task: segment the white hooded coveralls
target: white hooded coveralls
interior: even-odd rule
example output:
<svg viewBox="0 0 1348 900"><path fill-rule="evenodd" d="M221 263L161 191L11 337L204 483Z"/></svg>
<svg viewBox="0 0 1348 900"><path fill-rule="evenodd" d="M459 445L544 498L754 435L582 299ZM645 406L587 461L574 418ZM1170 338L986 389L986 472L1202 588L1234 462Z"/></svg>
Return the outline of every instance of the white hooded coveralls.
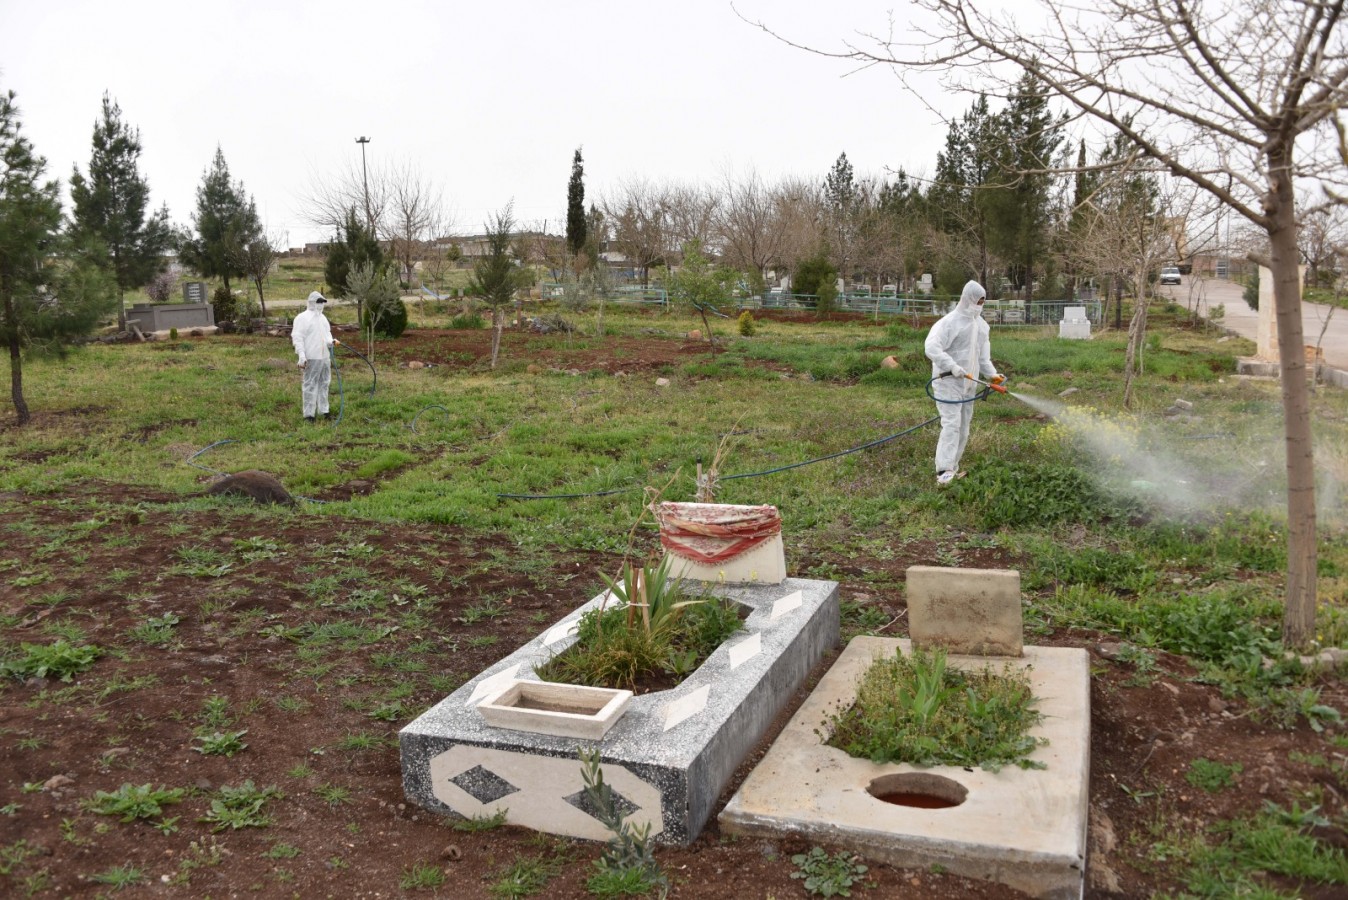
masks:
<svg viewBox="0 0 1348 900"><path fill-rule="evenodd" d="M987 296L984 287L971 280L965 286L956 308L939 320L932 328L925 341L925 353L932 362L932 393L936 397L941 424L935 459L936 472L957 471L969 436L974 404L970 402L955 403L938 401L956 401L970 399L979 389L978 385L964 376L972 372L987 380L998 375L990 357L989 326L982 318L982 308L977 301Z"/></svg>
<svg viewBox="0 0 1348 900"><path fill-rule="evenodd" d="M303 415L307 418L328 413L331 372L329 349L333 343L330 325L322 310L324 297L318 292L312 292L307 299L305 312L298 314L292 325L292 342L298 355L298 363L303 366L302 393Z"/></svg>

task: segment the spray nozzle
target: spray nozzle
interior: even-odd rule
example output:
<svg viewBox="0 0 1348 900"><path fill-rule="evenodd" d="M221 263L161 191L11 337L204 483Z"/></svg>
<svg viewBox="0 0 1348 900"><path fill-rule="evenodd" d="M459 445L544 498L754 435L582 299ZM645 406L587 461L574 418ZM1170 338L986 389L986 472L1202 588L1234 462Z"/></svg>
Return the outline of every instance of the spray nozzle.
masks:
<svg viewBox="0 0 1348 900"><path fill-rule="evenodd" d="M1007 389L1003 383L992 383L978 379L971 374L967 373L965 377L974 382L989 388L1003 394L1007 394Z"/></svg>

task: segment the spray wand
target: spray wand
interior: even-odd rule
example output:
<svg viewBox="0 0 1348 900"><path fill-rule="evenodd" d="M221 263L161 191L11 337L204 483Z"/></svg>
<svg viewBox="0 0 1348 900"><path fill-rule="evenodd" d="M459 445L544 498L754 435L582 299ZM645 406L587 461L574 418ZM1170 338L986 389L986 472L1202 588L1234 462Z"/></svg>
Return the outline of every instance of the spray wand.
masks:
<svg viewBox="0 0 1348 900"><path fill-rule="evenodd" d="M1003 394L1007 394L1007 389L1004 383L1006 379L1002 376L995 376L1001 380L994 382L987 382L974 377L972 374L966 373L965 377L970 380L976 383Z"/></svg>

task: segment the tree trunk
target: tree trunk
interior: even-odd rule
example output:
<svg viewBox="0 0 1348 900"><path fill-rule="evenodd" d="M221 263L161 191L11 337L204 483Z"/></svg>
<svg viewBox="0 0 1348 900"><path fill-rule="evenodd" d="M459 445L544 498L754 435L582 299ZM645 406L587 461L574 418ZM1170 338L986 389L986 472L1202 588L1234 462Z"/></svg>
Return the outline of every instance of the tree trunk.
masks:
<svg viewBox="0 0 1348 900"><path fill-rule="evenodd" d="M120 332L125 332L127 329L125 308L123 291L119 282L118 287L118 328Z"/></svg>
<svg viewBox="0 0 1348 900"><path fill-rule="evenodd" d="M5 303L6 322L10 325L8 339L11 368L11 395L17 418L17 424L21 426L28 424L31 418L29 409L23 396L22 379L22 360L17 317L12 298L6 296Z"/></svg>
<svg viewBox="0 0 1348 900"><path fill-rule="evenodd" d="M496 366L499 352L501 337L503 329L505 312L503 307L495 305L492 309L492 322L493 330L491 346L491 355L490 368L494 370Z"/></svg>
<svg viewBox="0 0 1348 900"><path fill-rule="evenodd" d="M1298 269L1299 258L1290 159L1270 158L1271 191L1266 201L1272 224L1269 232L1279 354L1287 470L1288 564L1282 639L1287 650L1304 648L1315 635L1317 583L1316 509L1313 453Z"/></svg>
<svg viewBox="0 0 1348 900"><path fill-rule="evenodd" d="M1134 314L1129 327L1125 361L1123 406L1131 409L1132 389L1136 375L1140 370L1140 354L1146 327L1146 296L1138 296Z"/></svg>

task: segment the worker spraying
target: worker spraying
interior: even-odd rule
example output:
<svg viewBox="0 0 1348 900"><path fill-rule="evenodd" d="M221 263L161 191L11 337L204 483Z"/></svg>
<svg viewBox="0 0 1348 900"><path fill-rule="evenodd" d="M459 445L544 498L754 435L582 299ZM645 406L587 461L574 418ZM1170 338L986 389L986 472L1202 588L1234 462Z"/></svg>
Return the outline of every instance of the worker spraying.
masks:
<svg viewBox="0 0 1348 900"><path fill-rule="evenodd" d="M335 342L330 325L324 313L327 300L320 292L314 291L307 297L306 311L297 315L292 325L291 338L298 356L298 365L302 372L302 408L305 421L313 423L317 418L326 418L329 412L329 393L331 378L331 364L330 349Z"/></svg>
<svg viewBox="0 0 1348 900"><path fill-rule="evenodd" d="M996 371L990 356L989 325L981 318L987 291L972 279L965 286L956 308L936 322L925 340L925 353L932 362L931 394L936 401L941 424L935 458L938 485L944 486L965 474L960 464L970 431L974 401L982 384L1002 392L1005 378ZM980 374L987 381L979 381Z"/></svg>

